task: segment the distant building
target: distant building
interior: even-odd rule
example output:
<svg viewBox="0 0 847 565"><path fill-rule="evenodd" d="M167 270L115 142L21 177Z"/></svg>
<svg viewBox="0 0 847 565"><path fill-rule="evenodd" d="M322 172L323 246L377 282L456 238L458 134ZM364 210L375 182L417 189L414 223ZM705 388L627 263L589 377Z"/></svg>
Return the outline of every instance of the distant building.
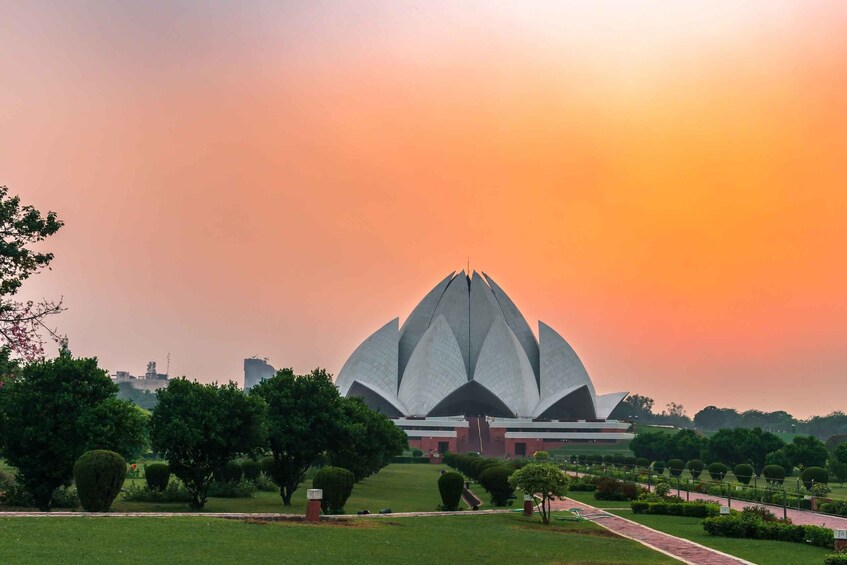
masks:
<svg viewBox="0 0 847 565"><path fill-rule="evenodd" d="M244 391L249 390L261 381L271 377L276 373L274 367L267 363L267 359L261 359L255 357L244 359Z"/></svg>
<svg viewBox="0 0 847 565"><path fill-rule="evenodd" d="M117 371L111 377L115 384L128 383L137 390L154 392L159 389L167 386L169 379L168 374L161 374L157 372L155 360L147 363L147 372L142 376L133 376L127 371Z"/></svg>

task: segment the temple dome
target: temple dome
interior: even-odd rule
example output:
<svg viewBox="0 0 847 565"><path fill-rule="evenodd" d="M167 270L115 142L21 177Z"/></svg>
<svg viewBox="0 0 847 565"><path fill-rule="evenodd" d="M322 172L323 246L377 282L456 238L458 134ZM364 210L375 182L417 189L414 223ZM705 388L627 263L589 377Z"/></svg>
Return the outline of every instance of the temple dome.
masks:
<svg viewBox="0 0 847 565"><path fill-rule="evenodd" d="M514 303L489 275L474 272L469 275L452 273L437 284L420 302L398 330L399 319L393 320L375 332L356 349L341 369L336 382L343 396L362 396L368 405L392 417L415 417L459 415L561 419L606 419L628 393L615 393L598 396L584 366L571 346L551 327L539 321L539 341Z"/></svg>

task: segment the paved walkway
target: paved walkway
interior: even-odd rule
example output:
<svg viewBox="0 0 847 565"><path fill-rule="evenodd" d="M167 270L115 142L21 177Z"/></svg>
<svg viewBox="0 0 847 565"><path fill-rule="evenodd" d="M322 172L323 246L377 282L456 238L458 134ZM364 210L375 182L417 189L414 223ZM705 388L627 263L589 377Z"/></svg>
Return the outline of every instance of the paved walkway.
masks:
<svg viewBox="0 0 847 565"><path fill-rule="evenodd" d="M564 501L555 501L551 507L555 510L569 510L573 508L580 508L585 514L594 515L600 514L600 518L590 519L598 525L614 533L632 540L691 565L736 565L741 564L752 565L750 562L701 545L694 542L670 535L636 523L627 519L607 513L602 510L569 498Z"/></svg>
<svg viewBox="0 0 847 565"><path fill-rule="evenodd" d="M847 517L840 517L819 513L788 508L787 513L788 517L794 524L803 525L814 525L838 529L847 529ZM758 506L767 508L779 518L783 518L783 507L761 503L732 499L730 506L734 509L739 510L747 507ZM700 493L690 492L690 500L704 500L717 501L721 504L727 504L727 498ZM572 476L583 476L583 473L567 472ZM687 497L683 489L680 493L683 498ZM671 488L670 494L675 494L676 490ZM648 485L641 484L644 489Z"/></svg>

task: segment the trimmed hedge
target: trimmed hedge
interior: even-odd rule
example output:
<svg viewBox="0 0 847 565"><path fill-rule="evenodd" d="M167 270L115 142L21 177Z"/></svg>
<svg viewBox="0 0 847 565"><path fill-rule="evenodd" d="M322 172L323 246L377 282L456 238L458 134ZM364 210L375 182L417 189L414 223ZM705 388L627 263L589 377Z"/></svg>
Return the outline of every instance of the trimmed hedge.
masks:
<svg viewBox="0 0 847 565"><path fill-rule="evenodd" d="M755 473L753 466L748 464L737 464L733 469L733 473L738 481L739 482L747 486L751 481Z"/></svg>
<svg viewBox="0 0 847 565"><path fill-rule="evenodd" d="M392 458L392 463L403 464L428 464L430 461L428 457L402 456L397 456Z"/></svg>
<svg viewBox="0 0 847 565"><path fill-rule="evenodd" d="M241 465L235 461L228 461L226 464L213 473L216 481L223 483L237 483L242 479L243 473Z"/></svg>
<svg viewBox="0 0 847 565"><path fill-rule="evenodd" d="M328 467L321 468L316 474L313 479L313 489L323 489L323 498L321 501L321 507L324 514L343 514L345 504L352 492L355 479L353 473L345 469L338 467Z"/></svg>
<svg viewBox="0 0 847 565"><path fill-rule="evenodd" d="M492 503L496 506L506 506L513 495L515 489L509 482L509 478L515 470L504 465L486 467L480 475L479 481L482 486L491 496Z"/></svg>
<svg viewBox="0 0 847 565"><path fill-rule="evenodd" d="M439 491L442 501L442 509L452 511L458 510L458 506L464 489L464 479L461 474L454 472L447 472L439 477L438 482Z"/></svg>
<svg viewBox="0 0 847 565"><path fill-rule="evenodd" d="M419 457L423 456L423 451L419 449L416 449L412 450L412 456L415 457Z"/></svg>
<svg viewBox="0 0 847 565"><path fill-rule="evenodd" d="M809 467L804 469L800 476L800 479L806 489L811 491L814 484L827 484L829 480L829 473L824 469L820 467Z"/></svg>
<svg viewBox="0 0 847 565"><path fill-rule="evenodd" d="M805 543L826 548L834 548L833 530L824 527L807 525L797 525L782 521L767 521L753 514L739 514L735 514L706 518L703 522L704 530L711 535L727 537L784 541L799 543Z"/></svg>
<svg viewBox="0 0 847 565"><path fill-rule="evenodd" d="M654 461L652 465L654 472L655 472L660 475L663 474L666 467L666 465L664 461L658 460L660 461Z"/></svg>
<svg viewBox="0 0 847 565"><path fill-rule="evenodd" d="M126 462L120 454L106 450L95 450L84 453L75 463L73 471L77 494L84 509L90 512L108 512L112 503L119 493L125 479L127 471Z"/></svg>
<svg viewBox="0 0 847 565"><path fill-rule="evenodd" d="M610 478L602 478L597 481L596 489L594 492L595 499L599 500L622 501L629 501L637 499L643 491L636 483L620 481Z"/></svg>
<svg viewBox="0 0 847 565"><path fill-rule="evenodd" d="M691 475L695 480L699 480L701 474L705 468L705 464L701 460L697 459L693 459L687 462L687 467Z"/></svg>
<svg viewBox="0 0 847 565"><path fill-rule="evenodd" d="M720 506L712 503L694 502L660 502L634 501L630 505L634 513L639 514L671 515L704 518L719 515Z"/></svg>
<svg viewBox="0 0 847 565"><path fill-rule="evenodd" d="M650 462L648 458L643 457L639 457L637 458L636 459L636 466L641 468L645 468L649 467Z"/></svg>
<svg viewBox="0 0 847 565"><path fill-rule="evenodd" d="M847 565L847 552L838 552L840 553L829 554L825 556L824 561L824 565Z"/></svg>
<svg viewBox="0 0 847 565"><path fill-rule="evenodd" d="M784 467L777 465L768 465L763 468L762 474L765 478L767 482L776 485L782 485L784 481L786 474Z"/></svg>
<svg viewBox="0 0 847 565"><path fill-rule="evenodd" d="M241 466L244 479L252 481L256 481L260 476L262 472L262 467L259 462L247 459L241 462Z"/></svg>
<svg viewBox="0 0 847 565"><path fill-rule="evenodd" d="M679 459L672 459L668 461L667 465L669 472L672 477L680 477L685 467L685 462Z"/></svg>
<svg viewBox="0 0 847 565"><path fill-rule="evenodd" d="M722 481L725 477L728 471L728 467L724 464L719 462L714 462L708 466L708 472L712 479L716 481Z"/></svg>
<svg viewBox="0 0 847 565"><path fill-rule="evenodd" d="M162 492L167 488L171 475L170 466L166 463L152 463L144 466L145 480L148 488L152 491Z"/></svg>

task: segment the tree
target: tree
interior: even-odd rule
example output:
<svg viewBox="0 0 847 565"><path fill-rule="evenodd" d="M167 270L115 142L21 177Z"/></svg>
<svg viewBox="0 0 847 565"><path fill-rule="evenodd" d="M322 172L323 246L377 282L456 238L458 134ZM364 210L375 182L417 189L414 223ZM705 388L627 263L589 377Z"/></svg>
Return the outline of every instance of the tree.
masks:
<svg viewBox="0 0 847 565"><path fill-rule="evenodd" d="M639 433L630 443L630 448L637 457L643 457L651 460L664 459L668 458L671 454L672 444L672 439L670 434L658 432Z"/></svg>
<svg viewBox="0 0 847 565"><path fill-rule="evenodd" d="M668 458L678 458L685 461L702 457L704 452L708 446L709 440L705 437L692 430L680 430L670 438L670 453L664 455Z"/></svg>
<svg viewBox="0 0 847 565"><path fill-rule="evenodd" d="M548 463L531 463L516 471L509 477L509 484L529 495L541 497L540 511L543 524L548 525L550 520L551 504L553 499L563 500L569 488L569 480L556 465Z"/></svg>
<svg viewBox="0 0 847 565"><path fill-rule="evenodd" d="M834 448L832 452L834 458L839 462L847 464L847 441L841 443Z"/></svg>
<svg viewBox="0 0 847 565"><path fill-rule="evenodd" d="M708 406L695 414L693 421L698 428L710 430L717 430L723 428L729 428L735 426L741 418L738 412L732 409L720 408L713 406Z"/></svg>
<svg viewBox="0 0 847 565"><path fill-rule="evenodd" d="M127 401L116 398L108 398L93 407L81 419L82 426L88 437L87 445L90 450L105 450L117 452L130 462L138 457L149 447L148 426L150 418L150 413Z"/></svg>
<svg viewBox="0 0 847 565"><path fill-rule="evenodd" d="M102 445L96 430L112 430L109 439L110 445L124 446L133 443L134 432L122 437L122 424L113 420L121 415L104 405L109 405L114 401L117 388L104 370L98 368L96 359L74 359L66 349L56 359L33 362L22 368L20 378L4 386L0 395L0 452L10 465L16 468L19 482L34 498L39 509L46 510L50 508L54 491L62 485L69 485L73 477L73 466L82 454Z"/></svg>
<svg viewBox="0 0 847 565"><path fill-rule="evenodd" d="M43 340L40 333L44 331L58 340L57 332L46 325L46 319L62 310L61 301L22 302L13 298L26 279L48 267L54 256L48 252L36 252L30 247L56 233L63 225L54 212L42 213L30 205L21 205L19 196L9 196L7 186L0 186L0 341L16 355L28 361L32 361L43 356Z"/></svg>
<svg viewBox="0 0 847 565"><path fill-rule="evenodd" d="M824 467L829 457L829 453L822 441L812 436L798 436L793 439L792 443L785 446L784 451L788 459L792 466L804 468L809 467Z"/></svg>
<svg viewBox="0 0 847 565"><path fill-rule="evenodd" d="M642 421L649 420L653 415L652 410L654 403L654 399L641 395L635 394L629 396L615 408L610 417L614 419L631 420L637 418Z"/></svg>
<svg viewBox="0 0 847 565"><path fill-rule="evenodd" d="M344 440L343 423L345 416L338 390L325 370L317 369L307 375L297 376L291 368L279 370L274 377L264 380L250 390L250 395L262 398L268 405L268 428L267 445L274 457L270 476L279 487L284 505L289 506L293 494L299 486L312 463L327 450L338 447L337 443Z"/></svg>
<svg viewBox="0 0 847 565"><path fill-rule="evenodd" d="M184 484L192 498L191 509L200 509L205 505L209 486L215 473L236 456L253 454L263 445L265 438L265 421L266 405L260 397L245 395L234 382L224 385L197 383L182 378L170 380L168 387L157 391L158 402L150 420L150 433L153 449L168 461L171 470Z"/></svg>
<svg viewBox="0 0 847 565"><path fill-rule="evenodd" d="M385 416L369 408L361 398L341 398L341 402L344 419L339 427L339 433L343 435L329 447L327 454L333 465L346 469L352 472L357 482L377 472L389 463L393 457L402 454L408 444L407 436L403 430L396 426Z"/></svg>
<svg viewBox="0 0 847 565"><path fill-rule="evenodd" d="M785 444L779 437L769 432L764 432L759 427L752 430L741 428L721 429L709 439L708 450L711 459L725 462L731 465L743 463L752 463L755 469L760 470L764 467L767 454L782 448Z"/></svg>

